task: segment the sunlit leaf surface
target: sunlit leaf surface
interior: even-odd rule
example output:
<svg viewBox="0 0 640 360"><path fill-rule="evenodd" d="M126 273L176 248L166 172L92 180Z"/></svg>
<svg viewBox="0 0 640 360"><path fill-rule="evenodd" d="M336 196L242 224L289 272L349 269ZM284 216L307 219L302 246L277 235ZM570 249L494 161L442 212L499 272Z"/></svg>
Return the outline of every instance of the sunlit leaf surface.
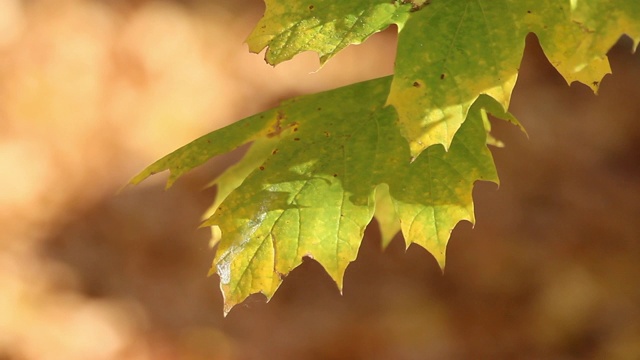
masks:
<svg viewBox="0 0 640 360"><path fill-rule="evenodd" d="M262 136L249 152L248 159L259 159L254 168L242 183L223 200L205 224L220 227L222 234L214 263L215 270L220 276L227 310L253 293L261 292L270 298L281 283L283 278L307 256L319 261L341 289L344 272L349 263L355 259L365 229L375 212L375 188L381 184L388 184L388 201L377 209L381 218L400 220L394 224L389 220L384 224L390 228L401 228L408 245L415 242L429 250L443 267L445 247L454 226L461 220L473 221L472 188L476 180L498 181L491 156L486 146L486 132L482 119L479 104L454 140L448 152L440 145L434 145L411 163L408 145L397 129L395 109L385 106L386 93L391 79L387 77L353 85L328 92L292 99L277 108L241 121L197 140L156 163L146 172L178 168L191 148L196 153L202 153L200 146L208 141L226 141L215 138L214 134L231 133L236 127L245 127ZM237 144L227 144L226 148L236 147L255 138L229 137ZM240 166L230 171L249 172L247 167ZM192 157L202 161L205 155ZM368 94L365 100L358 94Z"/></svg>

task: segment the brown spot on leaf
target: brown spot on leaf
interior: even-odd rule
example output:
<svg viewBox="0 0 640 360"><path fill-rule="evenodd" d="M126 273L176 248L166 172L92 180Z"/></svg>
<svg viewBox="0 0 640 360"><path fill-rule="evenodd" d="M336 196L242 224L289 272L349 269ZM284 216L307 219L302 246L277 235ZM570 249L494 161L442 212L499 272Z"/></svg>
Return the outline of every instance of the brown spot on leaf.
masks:
<svg viewBox="0 0 640 360"><path fill-rule="evenodd" d="M259 168L262 172L265 168L264 166L260 166Z"/></svg>
<svg viewBox="0 0 640 360"><path fill-rule="evenodd" d="M440 76L440 78L442 81L445 77L445 75L443 72Z"/></svg>
<svg viewBox="0 0 640 360"><path fill-rule="evenodd" d="M269 133L267 133L267 137L270 138L280 135L282 131L282 127L281 124L282 120L286 118L286 116L284 112L280 110L280 111L277 112L276 118L276 122L273 127Z"/></svg>
<svg viewBox="0 0 640 360"><path fill-rule="evenodd" d="M418 81L414 81L413 84L413 86L417 88L421 87L421 85Z"/></svg>

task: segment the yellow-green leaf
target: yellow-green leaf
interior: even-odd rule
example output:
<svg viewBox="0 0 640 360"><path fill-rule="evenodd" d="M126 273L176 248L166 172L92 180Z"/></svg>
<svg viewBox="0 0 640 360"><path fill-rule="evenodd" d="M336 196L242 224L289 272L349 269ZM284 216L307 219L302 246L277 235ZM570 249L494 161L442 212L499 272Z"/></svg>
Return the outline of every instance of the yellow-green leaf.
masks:
<svg viewBox="0 0 640 360"><path fill-rule="evenodd" d="M479 104L454 140L448 153L440 144L429 149L412 163L408 146L396 125L397 116L393 107L384 107L391 78L385 77L318 94L295 98L274 109L219 130L180 149L152 167L156 170L177 167L173 162L189 158L203 159L218 150L202 152L203 138L222 142L211 146L232 148L250 140L256 141L244 162L232 171L233 175L220 181L228 185L220 195L227 195L204 225L217 227L222 231L212 270L220 276L226 312L251 294L260 292L270 299L287 274L307 256L318 261L341 289L345 269L356 257L365 228L376 211L379 218L386 219L387 242L394 228L401 228L406 240L426 247L443 266L443 252L451 230L461 220L473 221L471 191L475 180L497 180L490 154L486 147L486 132L479 110L487 104ZM232 134L237 125L252 129L253 136L224 138L216 134ZM384 188L388 184L388 198L376 207L376 191ZM239 186L239 178L250 172Z"/></svg>
<svg viewBox="0 0 640 360"><path fill-rule="evenodd" d="M442 270L445 265L445 252L452 230L459 221L466 220L475 223L472 195L473 183L479 179L499 183L491 154L486 145L486 131L482 117L482 112L486 106L493 106L489 97L483 97L470 109L468 117L454 138L448 151L441 145L434 145L424 150L411 165L407 173L398 173L390 187L390 194L397 210L406 244L416 243L427 249L436 259Z"/></svg>
<svg viewBox="0 0 640 360"><path fill-rule="evenodd" d="M632 18L638 11L638 2L582 1L575 0L573 14L569 1L545 0L433 0L421 10L411 14L399 36L396 71L388 101L398 110L402 134L409 142L414 157L432 144L442 144L447 148L465 119L470 106L482 93L491 96L506 109L516 80L523 51L525 37L532 32L537 35L545 52L553 64L569 83L577 79L596 90L602 77L610 71L606 53L622 33L628 33L637 40L639 33L637 19Z"/></svg>
<svg viewBox="0 0 640 360"><path fill-rule="evenodd" d="M269 64L275 65L287 60L304 51L314 51L319 53L321 65L348 45L361 43L368 37L392 24L397 24L400 28L406 20L412 5L386 0L365 0L343 1L319 0L289 1L265 0L266 6L265 14L247 39L250 51L257 53L267 47L265 59Z"/></svg>

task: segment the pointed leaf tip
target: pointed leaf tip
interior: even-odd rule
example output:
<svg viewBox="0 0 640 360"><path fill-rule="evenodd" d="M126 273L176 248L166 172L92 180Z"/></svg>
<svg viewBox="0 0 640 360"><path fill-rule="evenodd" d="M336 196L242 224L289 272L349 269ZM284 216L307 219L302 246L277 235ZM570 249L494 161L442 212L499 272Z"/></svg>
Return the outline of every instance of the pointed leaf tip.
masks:
<svg viewBox="0 0 640 360"><path fill-rule="evenodd" d="M482 102L477 102L470 110L467 118L454 138L447 152L442 145L434 145L424 150L406 170L396 176L396 181L390 184L390 194L394 201L401 223L402 232L408 245L414 243L426 248L434 257L444 271L446 249L451 233L458 222L465 220L473 223L475 219L472 195L474 183L478 180L497 181L498 179L492 156L486 144L486 131L482 117Z"/></svg>

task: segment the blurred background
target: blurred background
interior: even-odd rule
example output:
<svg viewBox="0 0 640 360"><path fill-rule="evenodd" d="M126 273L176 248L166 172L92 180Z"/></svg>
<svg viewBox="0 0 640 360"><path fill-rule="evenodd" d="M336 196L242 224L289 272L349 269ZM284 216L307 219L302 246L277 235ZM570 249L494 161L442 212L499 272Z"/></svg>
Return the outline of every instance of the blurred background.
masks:
<svg viewBox="0 0 640 360"><path fill-rule="evenodd" d="M495 121L494 133L507 147L493 150L502 186L478 183L475 189L477 226L462 222L455 230L448 251L447 273L442 277L434 259L423 249L412 245L405 253L400 236L383 252L375 222L369 227L357 260L347 269L343 296L316 262L309 260L292 272L270 303L255 294L224 318L217 276L206 278L213 256L206 229L197 229L201 216L215 196L215 189L203 190L204 185L242 155L239 151L216 159L164 191L165 174L155 176L139 186L117 193L127 180L151 162L200 135L274 105L286 98L392 73L396 29L379 33L362 45L350 47L318 71L317 55L305 53L273 69L259 55L249 54L243 41L264 11L262 1L208 0L159 1L145 0L1 0L0 11L0 360L45 359L455 359L474 358L567 359L639 359L640 355L640 55L631 53L632 42L624 37L610 52L613 73L603 79L598 97L582 84L568 85L547 62L534 36L529 37L511 108L528 130L529 139L515 127Z"/></svg>

